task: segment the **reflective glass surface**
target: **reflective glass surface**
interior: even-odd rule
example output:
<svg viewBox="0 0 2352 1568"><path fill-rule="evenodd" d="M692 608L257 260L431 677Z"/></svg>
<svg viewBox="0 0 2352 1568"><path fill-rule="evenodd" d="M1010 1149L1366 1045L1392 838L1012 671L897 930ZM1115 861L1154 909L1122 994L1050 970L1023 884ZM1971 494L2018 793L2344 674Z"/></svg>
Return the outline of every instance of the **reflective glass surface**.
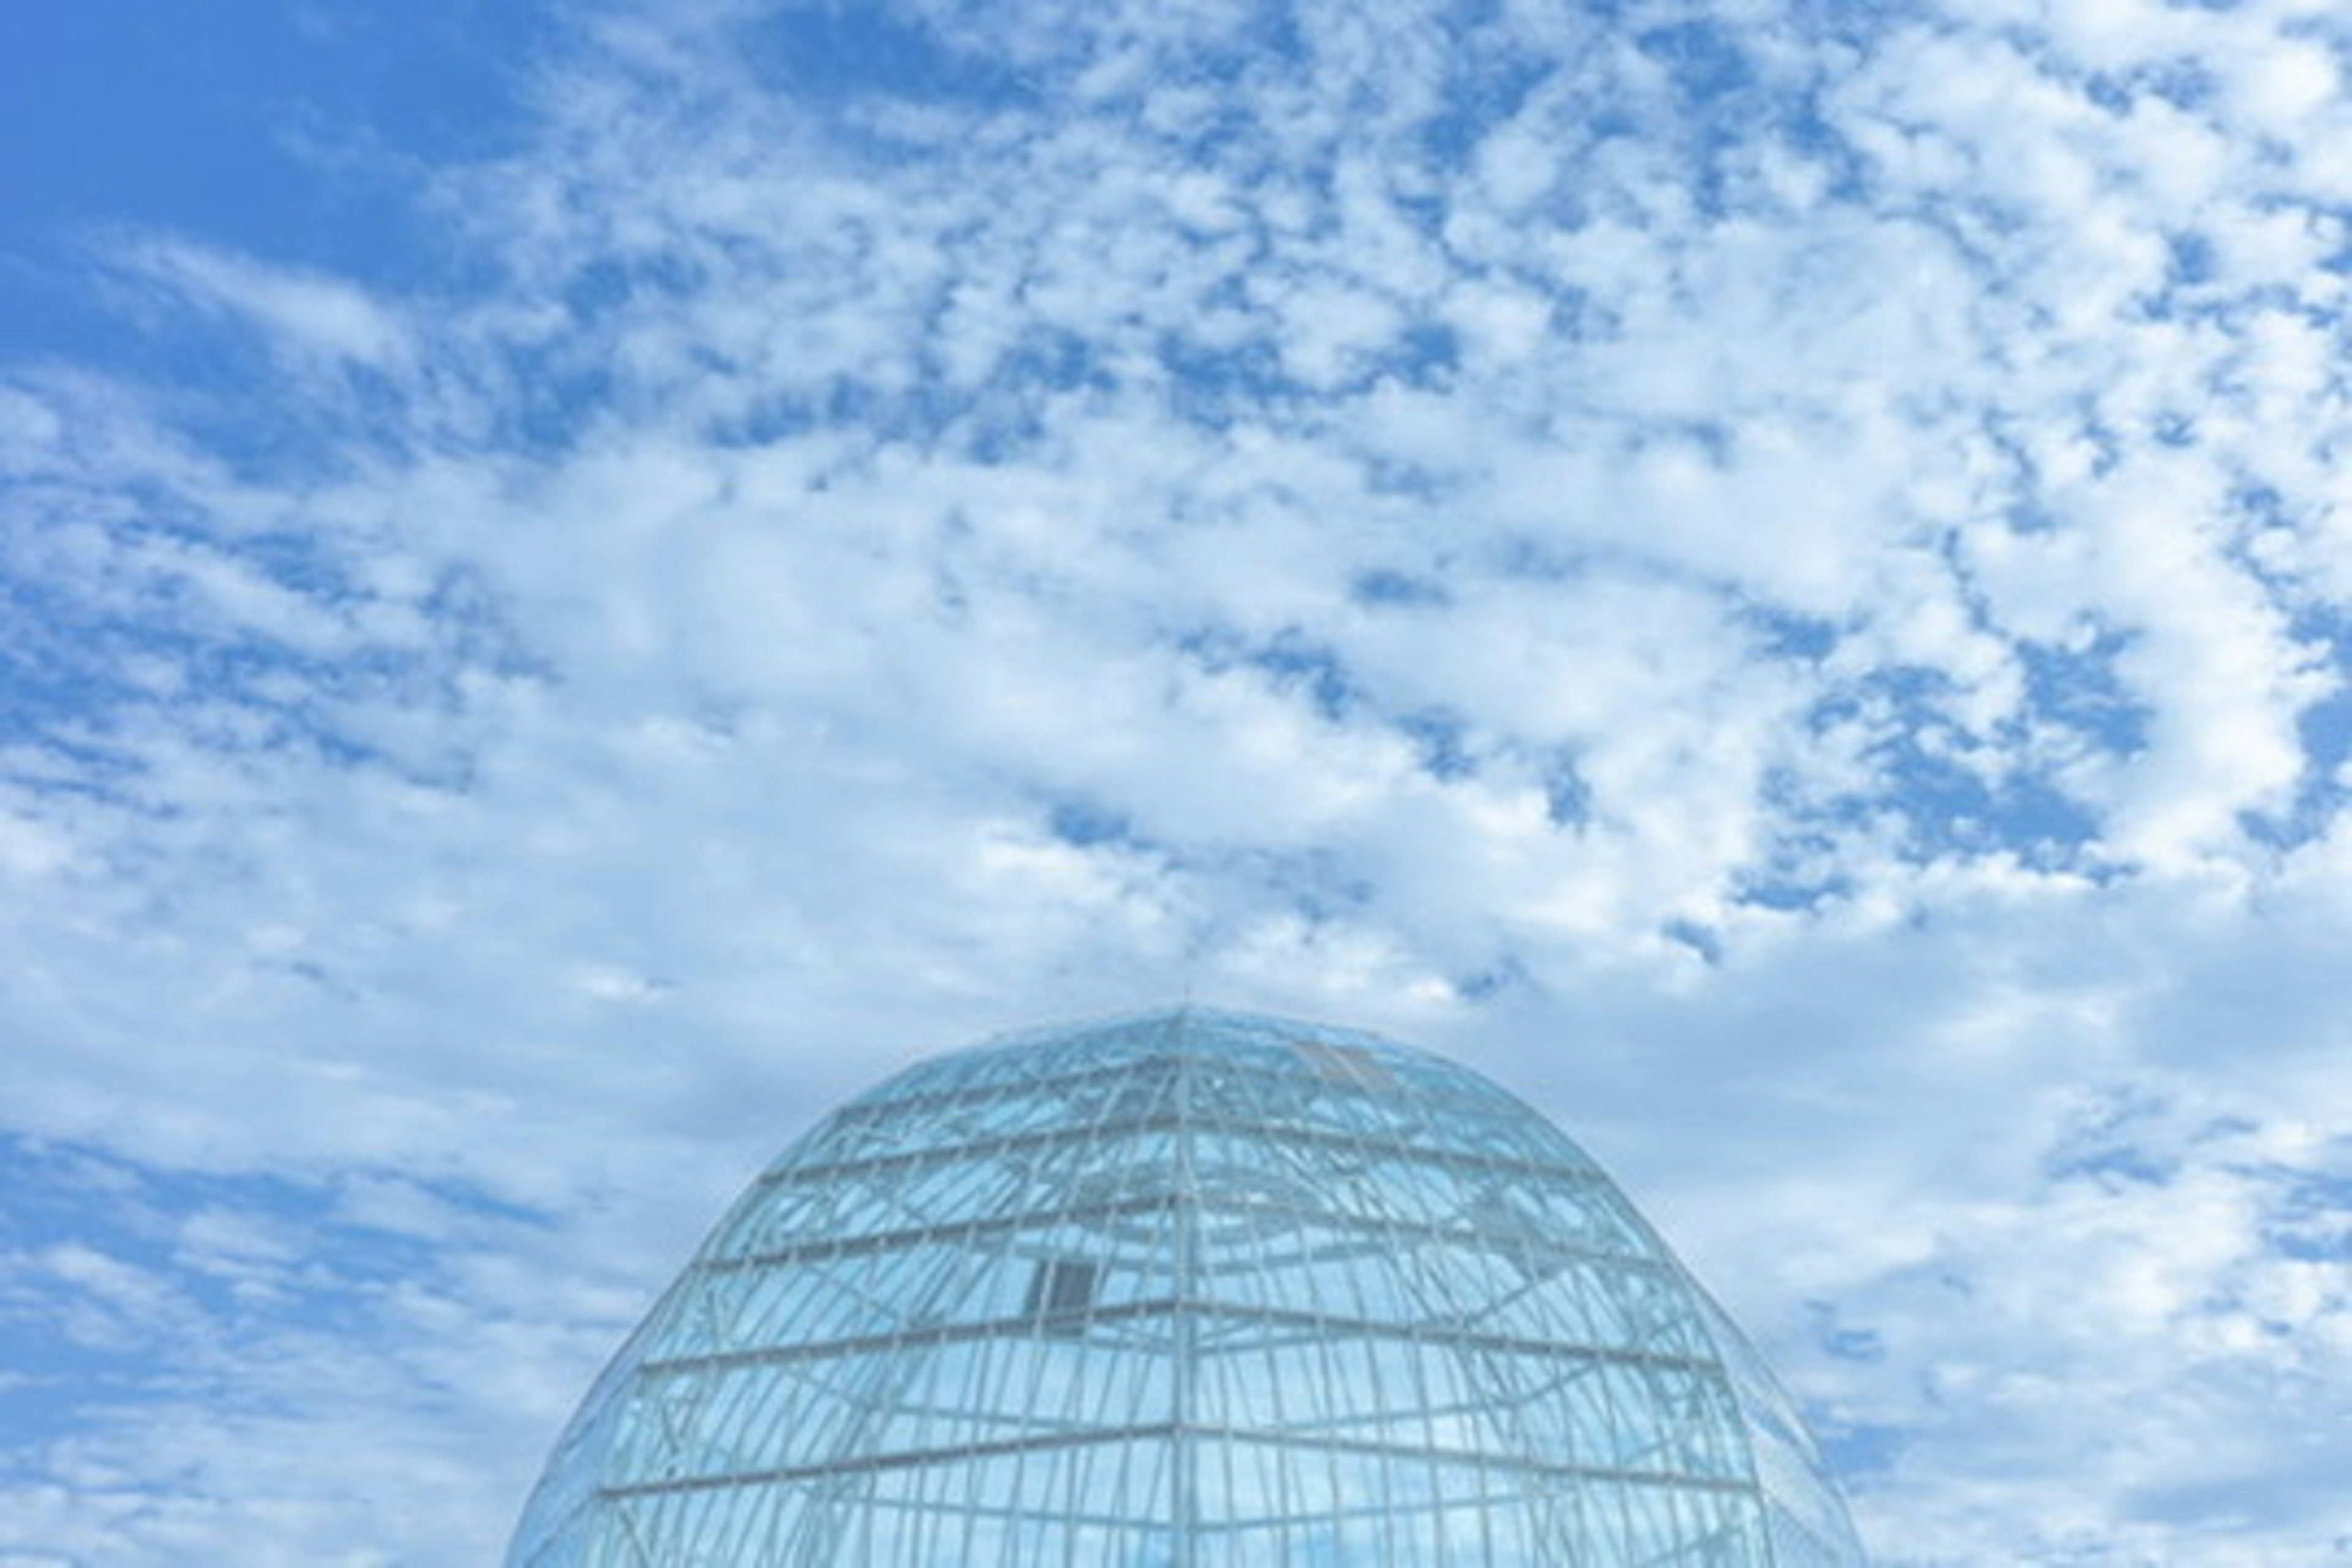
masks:
<svg viewBox="0 0 2352 1568"><path fill-rule="evenodd" d="M1843 1564L1864 1560L1799 1420L1742 1341L1597 1166L1545 1119L1478 1076L1435 1058L1346 1031L1191 1008L1004 1040L922 1064L839 1109L759 1177L593 1386L524 1512L509 1568L1257 1568Z"/></svg>

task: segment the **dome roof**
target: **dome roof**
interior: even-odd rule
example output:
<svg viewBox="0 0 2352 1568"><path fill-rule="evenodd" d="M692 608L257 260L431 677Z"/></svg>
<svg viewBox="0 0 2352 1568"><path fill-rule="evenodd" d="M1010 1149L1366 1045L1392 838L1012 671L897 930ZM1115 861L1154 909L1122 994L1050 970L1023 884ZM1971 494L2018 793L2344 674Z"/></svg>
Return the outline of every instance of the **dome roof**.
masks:
<svg viewBox="0 0 2352 1568"><path fill-rule="evenodd" d="M925 1062L840 1108L761 1173L602 1375L560 1443L516 1534L509 1568L857 1564L864 1568L1151 1568L1860 1563L1862 1553L1798 1420L1745 1343L1595 1163L1538 1113L1464 1068L1349 1031L1189 1008L1026 1035Z"/></svg>

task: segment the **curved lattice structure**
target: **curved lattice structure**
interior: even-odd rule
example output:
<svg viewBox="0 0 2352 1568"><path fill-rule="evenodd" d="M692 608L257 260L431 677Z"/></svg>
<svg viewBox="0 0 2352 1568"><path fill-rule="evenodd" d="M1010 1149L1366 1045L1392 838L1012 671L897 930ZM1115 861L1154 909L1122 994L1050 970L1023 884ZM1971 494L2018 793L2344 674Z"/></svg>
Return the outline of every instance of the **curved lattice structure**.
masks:
<svg viewBox="0 0 2352 1568"><path fill-rule="evenodd" d="M1437 1058L1347 1032L1193 1009L1037 1034L927 1062L845 1106L761 1174L596 1384L531 1498L509 1568L1501 1568L1505 1565L1832 1565L1864 1560L1798 1421L1742 1342L1598 1167L1548 1121L1483 1079Z"/></svg>

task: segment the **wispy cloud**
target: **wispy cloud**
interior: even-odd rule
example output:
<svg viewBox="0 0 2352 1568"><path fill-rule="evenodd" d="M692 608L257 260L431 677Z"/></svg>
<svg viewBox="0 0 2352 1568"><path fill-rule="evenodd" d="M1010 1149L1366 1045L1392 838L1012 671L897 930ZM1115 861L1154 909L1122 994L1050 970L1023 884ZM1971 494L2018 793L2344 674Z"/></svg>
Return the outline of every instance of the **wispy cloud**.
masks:
<svg viewBox="0 0 2352 1568"><path fill-rule="evenodd" d="M132 274L176 295L186 309L226 316L261 335L274 349L299 361L345 362L379 370L406 369L412 336L394 311L354 284L331 276L283 267L182 239L151 237L120 247L117 258Z"/></svg>

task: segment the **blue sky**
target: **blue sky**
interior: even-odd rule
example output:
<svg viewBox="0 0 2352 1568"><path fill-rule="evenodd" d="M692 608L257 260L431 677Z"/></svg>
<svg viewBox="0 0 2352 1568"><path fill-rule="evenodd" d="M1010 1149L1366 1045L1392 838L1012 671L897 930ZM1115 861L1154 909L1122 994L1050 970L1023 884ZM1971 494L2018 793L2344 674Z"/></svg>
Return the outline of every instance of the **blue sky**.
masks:
<svg viewBox="0 0 2352 1568"><path fill-rule="evenodd" d="M728 1195L826 1105L911 1058L1009 1026L1193 996L1372 1028L1456 1054L1544 1107L1608 1163L1759 1340L1822 1431L1885 1563L2295 1566L2352 1557L2352 1075L2340 958L2352 936L2346 288L2352 276L2352 30L2323 4L1943 4L934 0L174 5L110 0L0 20L0 1567L464 1563L491 1559L562 1415Z"/></svg>

